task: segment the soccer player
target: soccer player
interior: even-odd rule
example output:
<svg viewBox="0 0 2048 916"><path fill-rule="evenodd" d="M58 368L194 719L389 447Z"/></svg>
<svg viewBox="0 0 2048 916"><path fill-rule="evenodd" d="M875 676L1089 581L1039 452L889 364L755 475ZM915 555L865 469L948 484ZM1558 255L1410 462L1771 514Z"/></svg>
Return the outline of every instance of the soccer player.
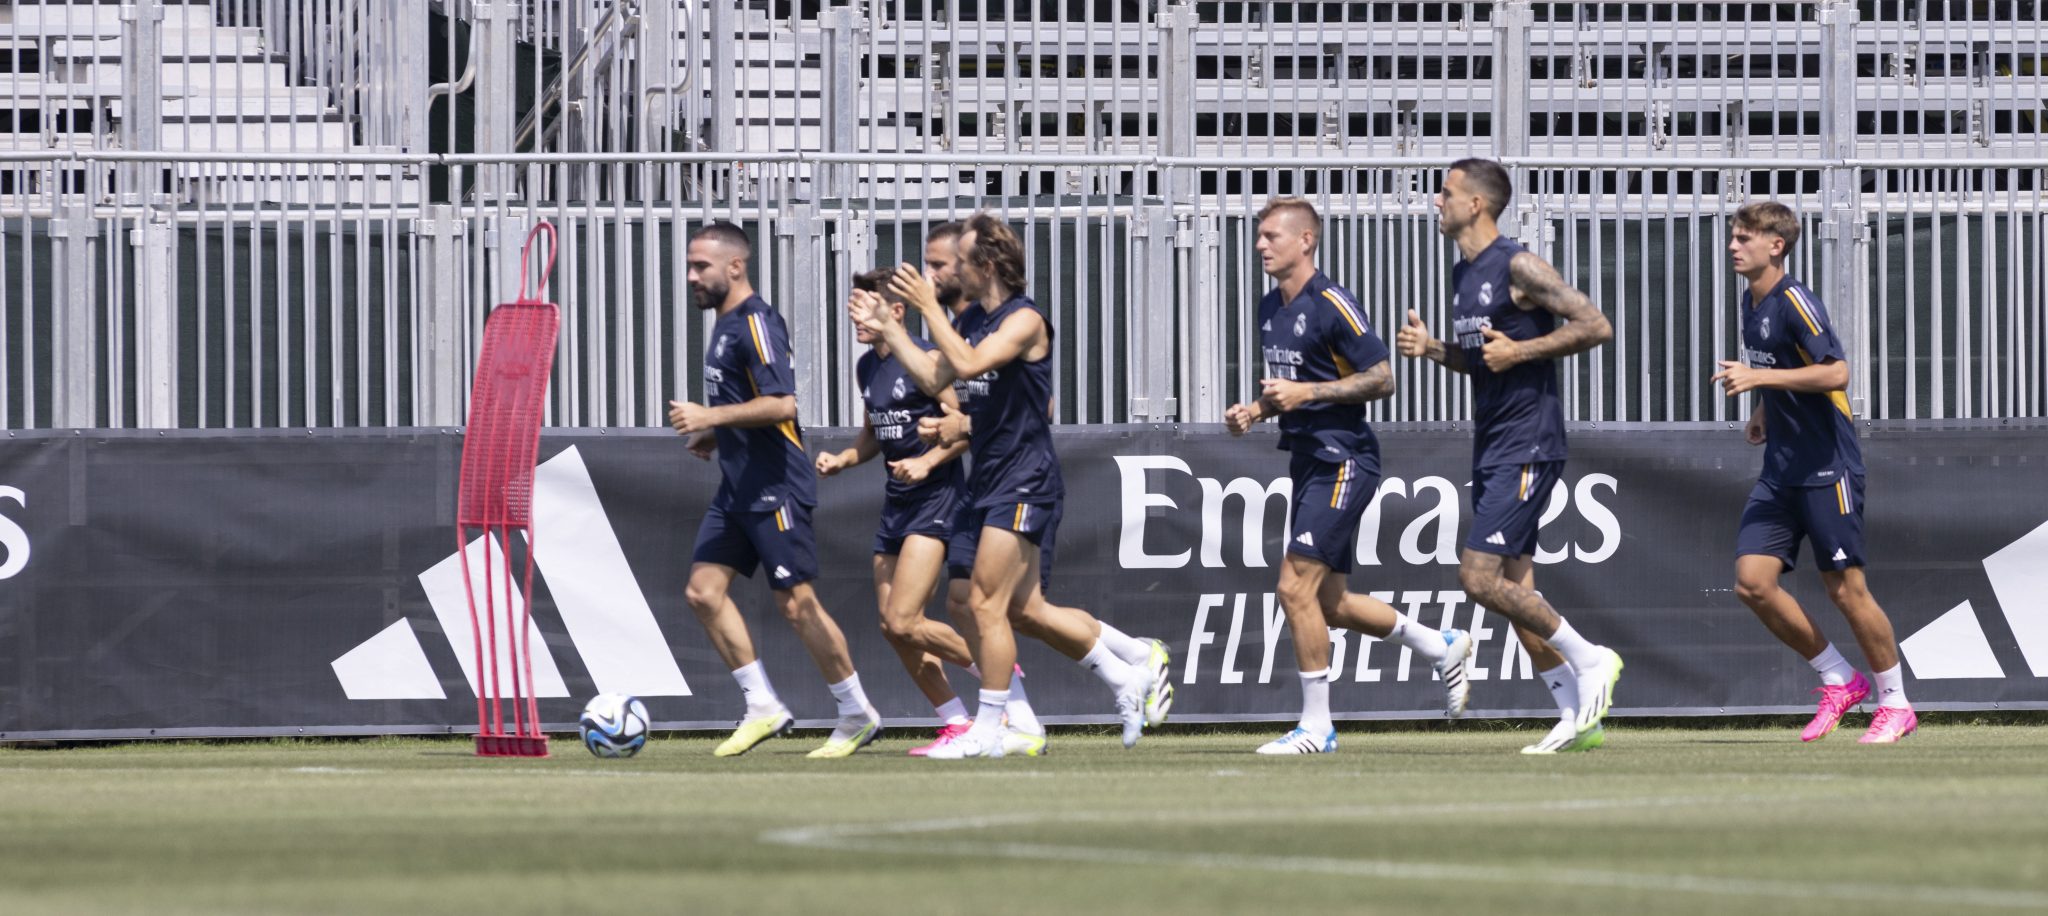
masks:
<svg viewBox="0 0 2048 916"><path fill-rule="evenodd" d="M1889 619L1868 590L1864 575L1863 504L1865 474L1846 391L1851 369L1819 297L1784 272L1785 256L1802 231L1797 215L1781 203L1756 201L1736 211L1728 247L1735 271L1749 282L1740 299L1743 362L1722 361L1713 377L1731 397L1753 391L1759 395L1745 429L1748 443L1765 446L1762 470L1741 517L1736 562L1737 594L1775 636L1800 654L1821 677L1819 710L1800 736L1809 743L1830 734L1846 711L1869 696L1872 683L1849 664L1778 581L1796 565L1801 538L1809 540L1828 595L1847 620L1876 679L1879 706L1860 743L1894 743L1917 730L1917 718L1906 697L1899 655Z"/></svg>
<svg viewBox="0 0 2048 916"><path fill-rule="evenodd" d="M1360 517L1375 495L1380 477L1379 444L1365 416L1364 403L1389 396L1396 390L1387 350L1351 294L1322 273L1314 264L1322 222L1310 201L1285 196L1272 201L1260 212L1256 245L1265 271L1278 284L1263 296L1258 312L1266 370L1259 399L1230 407L1224 415L1229 432L1240 436L1259 420L1278 417L1281 430L1280 448L1289 452L1293 499L1291 528L1277 590L1293 639L1304 698L1302 716L1294 729L1257 749L1263 756L1335 752L1337 741L1329 706L1330 627L1342 627L1397 642L1430 661L1447 692L1446 713L1453 718L1463 715L1469 690L1465 667L1475 644L1462 630L1439 631L1405 617L1381 600L1346 589Z"/></svg>
<svg viewBox="0 0 2048 916"><path fill-rule="evenodd" d="M1055 522L1064 491L1046 408L1051 398L1053 329L1025 294L1023 243L1001 220L982 212L969 219L958 241L960 281L964 294L984 311L965 337L951 326L930 282L916 269L904 264L890 288L917 308L931 330L936 353L915 352L903 326L887 309L858 309L855 318L884 336L921 388L932 393L966 379L966 414L954 409L920 425L945 430L941 442L971 442L970 501L979 514L980 535L971 578L971 598L977 641L974 652L982 680L978 711L968 733L927 755L931 759L1002 756L1008 752L1003 713L1010 689L1016 652L1013 624L1087 666L1114 691L1126 748L1137 743L1145 723L1145 701L1154 680L1144 666L1131 665L1105 644L1103 627L1087 612L1045 604L1040 593L1039 554L1046 532Z"/></svg>
<svg viewBox="0 0 2048 916"><path fill-rule="evenodd" d="M962 293L958 273L960 237L965 226L958 221L935 226L927 238L925 272L932 299L949 315L954 330L967 339L989 311ZM1127 664L1144 666L1153 678L1145 705L1147 727L1164 723L1173 702L1169 652L1160 640L1132 638L1107 622L1098 621L1097 638ZM980 514L969 501L963 500L947 553L949 615L971 643L976 640L970 597L970 582L980 536ZM1045 728L1038 721L1026 695L1022 669L1014 669L1006 715L1009 727L1005 740L1010 754L1038 755L1046 750ZM1048 616L1071 616L1076 610L1051 605L1044 596L1050 589L1057 531L1060 519L1058 506L1040 543L1040 580L1038 592L1015 624L1018 631L1043 640ZM958 424L953 436L964 436L965 415L955 414L951 420L941 417L919 422L929 440L937 442L941 425ZM974 396L968 380L955 378L953 388L962 406Z"/></svg>
<svg viewBox="0 0 2048 916"><path fill-rule="evenodd" d="M934 742L910 750L911 756L921 756L966 732L969 722L964 704L951 688L940 662L970 668L973 662L966 643L952 627L925 617L924 607L936 589L945 561L949 535L966 487L963 462L956 460L965 450L965 443L944 447L929 446L918 436L917 421L939 413L938 403L958 403L951 388L931 398L909 380L888 344L866 327L855 324L855 339L872 348L858 360L855 375L867 409L864 424L852 449L820 452L814 464L819 475L826 478L882 455L889 466L884 504L873 550L874 581L883 634L943 723ZM855 290L877 294L894 272L885 268L855 277ZM903 303L897 299L875 304L900 317ZM914 336L910 341L924 351L933 345Z"/></svg>
<svg viewBox="0 0 2048 916"><path fill-rule="evenodd" d="M1624 663L1616 652L1583 638L1535 589L1532 561L1542 511L1564 468L1567 452L1556 360L1603 344L1613 337L1610 323L1585 294L1570 286L1548 262L1500 233L1496 222L1512 196L1508 171L1491 160L1465 159L1452 164L1436 197L1441 232L1453 240L1463 257L1453 272L1454 342L1435 339L1414 310L1397 336L1397 347L1405 357L1423 357L1472 378L1475 436L1471 491L1474 521L1461 553L1460 578L1464 590L1479 604L1510 619L1552 693L1562 717L1544 738L1522 750L1529 755L1588 750L1604 742L1603 722Z"/></svg>
<svg viewBox="0 0 2048 916"><path fill-rule="evenodd" d="M827 742L808 756L822 758L846 757L875 740L883 725L862 689L842 633L817 598L811 582L818 574L811 511L816 502L816 479L799 427L788 333L781 316L754 292L747 274L752 245L744 232L728 222L707 224L691 236L687 251L688 284L698 307L717 311L705 367L706 404L671 400L669 422L699 458L718 460L722 480L698 532L686 597L721 658L733 672L746 700L746 716L729 739L715 750L718 757L742 754L767 738L787 733L795 720L775 692L755 650L743 617L728 593L735 577L765 566L775 602L827 680L837 703L838 720Z"/></svg>

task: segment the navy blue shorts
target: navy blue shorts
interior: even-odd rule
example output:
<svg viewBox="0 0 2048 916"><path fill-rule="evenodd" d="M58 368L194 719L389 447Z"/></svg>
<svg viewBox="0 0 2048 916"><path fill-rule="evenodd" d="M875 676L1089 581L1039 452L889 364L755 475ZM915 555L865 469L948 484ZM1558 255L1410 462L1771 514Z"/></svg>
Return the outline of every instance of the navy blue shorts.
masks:
<svg viewBox="0 0 2048 916"><path fill-rule="evenodd" d="M886 498L875 538L873 553L880 555L900 555L905 538L912 535L931 537L943 543L949 542L960 503L964 501L964 496L956 486L936 487L929 492L908 499Z"/></svg>
<svg viewBox="0 0 2048 916"><path fill-rule="evenodd" d="M1048 503L1013 504L992 510L976 509L970 504L963 505L948 545L947 572L949 579L970 579L983 525L1019 531L1040 548L1041 592L1050 593L1057 532L1063 516L1063 502ZM1030 530L1012 527L1021 519Z"/></svg>
<svg viewBox="0 0 2048 916"><path fill-rule="evenodd" d="M1536 550L1541 516L1564 469L1563 460L1478 469L1474 471L1472 483L1473 524L1465 543L1466 549L1509 557L1531 556Z"/></svg>
<svg viewBox="0 0 2048 916"><path fill-rule="evenodd" d="M693 562L718 564L733 568L743 576L751 577L758 566L767 567L771 588L783 590L818 578L815 537L809 507L791 503L773 512L737 512L714 502L702 521L692 556Z"/></svg>
<svg viewBox="0 0 2048 916"><path fill-rule="evenodd" d="M1758 481L1743 511L1737 542L1737 555L1760 555L1778 558L1787 572L1795 568L1801 538L1812 541L1818 567L1826 572L1865 566L1863 527L1864 479L1858 475L1830 486L1808 487L1784 487Z"/></svg>
<svg viewBox="0 0 2048 916"><path fill-rule="evenodd" d="M1353 568L1356 540L1360 519L1376 494L1380 478L1378 471L1354 458L1334 463L1317 459L1312 452L1298 452L1290 460L1290 476L1293 486L1292 518L1288 534L1287 553L1314 559L1338 574L1348 574Z"/></svg>

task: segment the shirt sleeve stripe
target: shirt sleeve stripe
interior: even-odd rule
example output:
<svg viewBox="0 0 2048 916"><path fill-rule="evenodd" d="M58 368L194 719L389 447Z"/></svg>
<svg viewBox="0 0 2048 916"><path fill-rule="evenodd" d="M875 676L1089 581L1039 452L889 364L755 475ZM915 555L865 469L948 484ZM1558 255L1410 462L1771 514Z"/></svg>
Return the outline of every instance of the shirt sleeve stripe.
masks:
<svg viewBox="0 0 2048 916"><path fill-rule="evenodd" d="M1366 333L1361 319L1357 317L1348 304L1332 290L1324 289L1323 296L1336 306L1353 330L1356 336L1362 336Z"/></svg>
<svg viewBox="0 0 2048 916"><path fill-rule="evenodd" d="M1822 331L1804 301L1804 297L1793 287L1788 286L1786 290L1788 299L1808 326L1812 334L1818 336Z"/></svg>
<svg viewBox="0 0 2048 916"><path fill-rule="evenodd" d="M768 344L762 340L762 316L748 316L748 330L754 331L754 350L762 359L762 365L774 365L774 359L768 350Z"/></svg>

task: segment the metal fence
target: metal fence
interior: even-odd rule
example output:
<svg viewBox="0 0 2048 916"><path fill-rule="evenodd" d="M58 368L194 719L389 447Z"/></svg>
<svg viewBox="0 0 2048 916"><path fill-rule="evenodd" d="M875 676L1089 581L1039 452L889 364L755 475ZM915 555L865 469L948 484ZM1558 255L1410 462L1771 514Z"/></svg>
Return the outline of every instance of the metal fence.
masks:
<svg viewBox="0 0 2048 916"><path fill-rule="evenodd" d="M1504 158L1522 190L1507 225L1587 290L1616 323L1615 343L1567 362L1568 414L1577 421L1727 421L1746 409L1705 385L1714 360L1736 353L1736 280L1725 266L1726 217L1746 199L1775 195L1809 217L1792 268L1819 289L1849 340L1858 414L1874 418L2040 416L2048 407L2048 242L2041 198L2048 169L2048 33L2033 2L1581 3L679 2L652 0L225 0L212 4L0 3L14 27L0 147L0 427L450 425L459 422L476 333L489 306L514 294L517 244L536 219L560 226L566 255L551 292L567 309L549 422L567 426L658 425L668 398L697 396L706 322L683 297L682 238L708 219L736 219L757 236L756 279L793 325L805 423L855 424L854 349L839 305L853 272L918 256L930 225L987 207L1013 221L1030 248L1033 292L1060 331L1058 409L1062 422L1210 421L1257 388L1252 308L1267 285L1251 247L1253 214L1273 194L1305 194L1330 217L1322 263L1387 330L1411 307L1442 326L1453 250L1436 231L1430 200L1446 163L1463 154ZM1458 420L1470 409L1461 379L1402 366L1400 394L1372 410L1380 421Z"/></svg>

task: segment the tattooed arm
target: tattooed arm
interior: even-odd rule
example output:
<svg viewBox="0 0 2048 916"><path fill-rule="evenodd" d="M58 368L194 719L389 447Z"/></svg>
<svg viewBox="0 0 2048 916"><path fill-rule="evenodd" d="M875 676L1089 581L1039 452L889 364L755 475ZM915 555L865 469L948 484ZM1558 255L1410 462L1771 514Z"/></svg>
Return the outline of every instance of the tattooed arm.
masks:
<svg viewBox="0 0 2048 916"><path fill-rule="evenodd" d="M1567 321L1543 337L1522 341L1490 340L1487 348L1489 366L1495 362L1492 351L1497 342L1513 356L1506 362L1509 366L1528 361L1559 358L1588 350L1610 341L1614 335L1611 324L1586 294L1568 284L1554 268L1533 252L1521 252L1510 261L1512 292L1516 305L1526 309L1542 308Z"/></svg>

